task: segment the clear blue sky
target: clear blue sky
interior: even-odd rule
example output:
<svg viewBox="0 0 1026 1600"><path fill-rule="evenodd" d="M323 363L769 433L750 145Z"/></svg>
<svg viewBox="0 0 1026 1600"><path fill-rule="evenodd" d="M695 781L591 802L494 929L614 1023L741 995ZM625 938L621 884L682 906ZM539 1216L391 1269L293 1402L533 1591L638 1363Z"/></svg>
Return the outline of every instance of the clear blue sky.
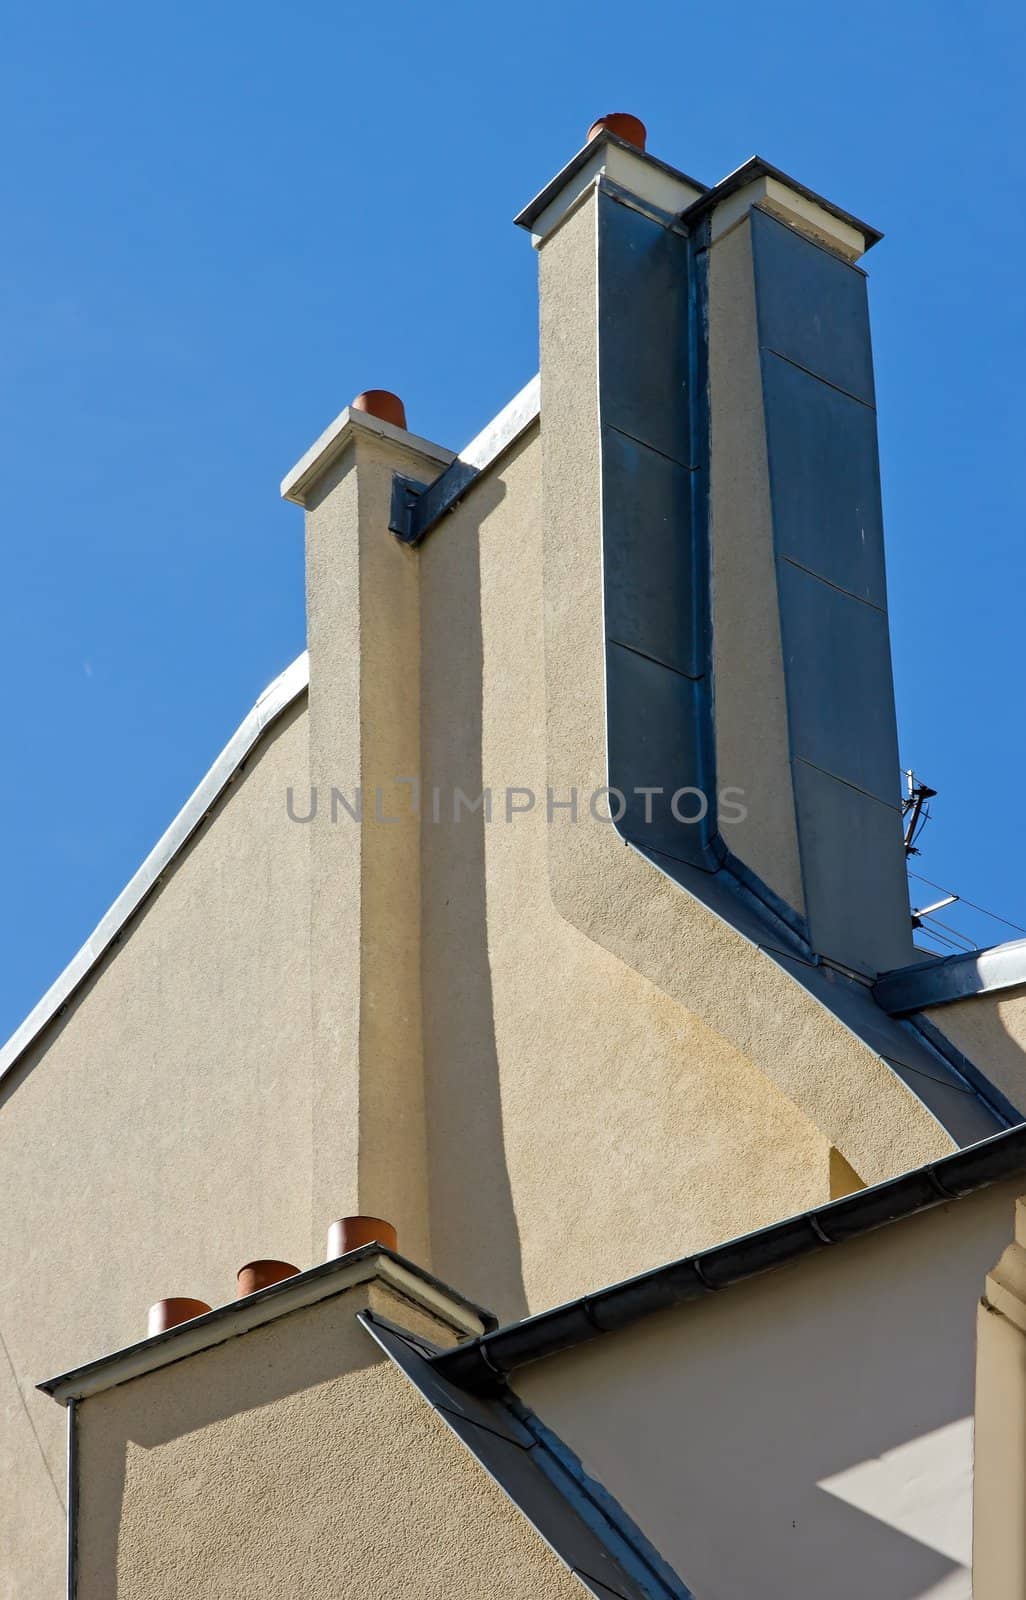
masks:
<svg viewBox="0 0 1026 1600"><path fill-rule="evenodd" d="M278 501L278 479L357 390L374 385L402 393L413 429L457 448L536 370L535 257L511 216L573 152L596 114L626 108L647 120L652 152L711 183L756 151L887 232L870 261L901 751L940 792L918 870L1026 924L1026 770L1021 711L1026 562L1024 329L1026 24L1021 4L801 4L569 3L369 5L237 3L83 7L43 0L8 12L0 77L2 292L3 671L8 779L0 788L0 1036L6 1036L54 978L140 862L263 686L304 647L301 512Z"/></svg>

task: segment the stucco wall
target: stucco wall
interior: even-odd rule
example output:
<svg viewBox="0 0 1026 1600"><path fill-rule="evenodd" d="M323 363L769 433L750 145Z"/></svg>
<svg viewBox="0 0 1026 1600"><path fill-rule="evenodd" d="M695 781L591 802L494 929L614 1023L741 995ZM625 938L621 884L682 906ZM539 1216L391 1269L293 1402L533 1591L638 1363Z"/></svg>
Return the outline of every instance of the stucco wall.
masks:
<svg viewBox="0 0 1026 1600"><path fill-rule="evenodd" d="M744 1055L673 997L566 921L552 900L548 859L543 562L539 432L533 431L422 547L423 778L443 792L439 823L426 816L423 832L423 981L434 1270L507 1317L538 1308L829 1198L829 1142ZM465 811L454 824L449 797L455 785L472 798L492 788L492 822ZM538 798L533 810L505 822L505 787L530 788ZM711 947L708 980L731 987L731 971ZM577 828L612 831L588 818L586 799Z"/></svg>
<svg viewBox="0 0 1026 1600"><path fill-rule="evenodd" d="M971 1061L979 1066L1015 1107L1026 1113L1026 989L1021 988L983 994L925 1011L924 1016Z"/></svg>
<svg viewBox="0 0 1026 1600"><path fill-rule="evenodd" d="M253 1257L278 1257L309 1265L311 1239L307 829L287 821L284 791L306 784L306 710L302 700L266 736L203 828L88 983L0 1090L0 1536L0 1595L5 1600L56 1600L63 1592L64 1418L55 1405L34 1391L36 1381L140 1337L149 1303L167 1294L190 1294L216 1304L232 1298L235 1268Z"/></svg>
<svg viewBox="0 0 1026 1600"><path fill-rule="evenodd" d="M567 1443L643 1529L701 1600L732 1600L747 1593L777 1600L863 1600L969 1600L971 1548L971 1444L976 1310L985 1276L1011 1236L1017 1184L1004 1184L872 1234L522 1370L514 1377L517 1392Z"/></svg>
<svg viewBox="0 0 1026 1600"><path fill-rule="evenodd" d="M418 1600L476 1600L493 1595L509 1600L574 1600L582 1591L493 1482L354 1320L363 1305L395 1314L358 1289L84 1401L79 1408L79 1600L253 1600L315 1595L321 1600L417 1595Z"/></svg>

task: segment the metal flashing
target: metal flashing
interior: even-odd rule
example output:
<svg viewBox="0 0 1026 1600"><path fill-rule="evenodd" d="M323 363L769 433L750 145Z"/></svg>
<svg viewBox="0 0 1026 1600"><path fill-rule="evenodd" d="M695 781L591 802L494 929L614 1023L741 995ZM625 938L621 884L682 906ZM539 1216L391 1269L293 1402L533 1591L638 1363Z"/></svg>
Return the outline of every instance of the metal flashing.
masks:
<svg viewBox="0 0 1026 1600"><path fill-rule="evenodd" d="M863 835L868 862L901 847L899 811L883 798L898 761L879 762L885 733L871 730L856 748L840 747L819 680L834 662L828 653L801 706L804 752L836 771L796 762L796 783L808 802L804 849L820 857L818 926L788 908L732 853L713 815L687 825L665 798L685 788L716 793L710 697L711 641L708 523L709 460L706 327L707 228L686 233L622 205L601 179L590 197L597 210L598 338L608 784L625 797L616 830L634 849L783 968L858 1038L921 1100L957 1144L970 1144L1008 1126L1007 1103L968 1078L950 1051L881 1013L868 989L878 969L855 974L845 960L849 886L844 855L817 848L815 806L826 803L833 820ZM779 402L772 419L774 456L802 470L802 484L778 504L784 589L813 586L820 621L839 610L860 643L867 630L880 684L889 691L882 551L866 549L881 520L868 516L878 480L865 302L865 276L768 214L752 219L774 279L798 269L807 292L796 304L788 282L767 288L761 332L772 334L782 353L764 351L764 379ZM833 549L840 508L822 481L822 448L804 455L803 432L816 405L853 419L844 439L845 486L862 510L843 550ZM862 875L857 899L866 916L909 927L901 858L895 871ZM844 305L840 359L817 338L817 312L839 282ZM807 639L800 605L794 635L814 667L824 651L821 632ZM834 690L862 714L856 678L843 675ZM877 939L881 967L902 960L904 943ZM859 390L857 400L838 393L830 378ZM857 789L859 781L881 790L879 800ZM849 460L853 439L866 459ZM792 355L820 371L800 370Z"/></svg>
<svg viewBox="0 0 1026 1600"><path fill-rule="evenodd" d="M906 966L886 973L878 979L873 989L874 998L884 1011L896 1016L917 1012L979 995L1026 985L1026 939L1004 943L984 949Z"/></svg>
<svg viewBox="0 0 1026 1600"><path fill-rule="evenodd" d="M622 151L660 176L671 185L682 185L695 191L698 196L704 195L707 186L647 152L642 151L608 130L604 131L578 151L564 166L514 218L514 224L531 231L547 209L575 179L579 179L581 189L585 187L593 174L583 169L594 167L596 176L601 169L609 149Z"/></svg>
<svg viewBox="0 0 1026 1600"><path fill-rule="evenodd" d="M492 420L460 452L437 478L426 484L397 472L393 476L390 530L404 543L417 547L447 513L460 503L474 485L523 435L540 416L540 377L536 374Z"/></svg>
<svg viewBox="0 0 1026 1600"><path fill-rule="evenodd" d="M817 952L857 968L871 978L909 958L912 946L897 778L899 765L886 596L872 359L865 274L765 210L750 213L750 235L786 702L799 852L810 937Z"/></svg>
<svg viewBox="0 0 1026 1600"><path fill-rule="evenodd" d="M1026 1124L1019 1125L897 1177L594 1292L430 1357L434 1370L450 1382L480 1393L490 1393L517 1368L587 1342L659 1311L678 1307L808 1256L849 1241L942 1204L951 1204L984 1188L1026 1172Z"/></svg>
<svg viewBox="0 0 1026 1600"><path fill-rule="evenodd" d="M197 831L268 729L307 689L309 682L309 660L305 651L268 686L130 881L86 941L0 1051L0 1083L15 1066L31 1045L65 1007L158 884L169 867Z"/></svg>
<svg viewBox="0 0 1026 1600"><path fill-rule="evenodd" d="M729 196L760 178L770 178L784 185L844 224L862 234L867 251L884 237L881 232L793 178L758 155L753 155L719 182L706 190L683 214L683 221L689 223L706 215Z"/></svg>
<svg viewBox="0 0 1026 1600"><path fill-rule="evenodd" d="M436 1352L372 1312L361 1312L357 1320L524 1517L549 1548L594 1600L691 1600L691 1594L653 1548L609 1493L587 1476L570 1450L507 1390L485 1398L456 1387L432 1362Z"/></svg>
<svg viewBox="0 0 1026 1600"><path fill-rule="evenodd" d="M280 1281L244 1298L222 1305L201 1316L37 1384L38 1389L65 1405L118 1385L212 1347L303 1308L324 1301L365 1282L380 1281L450 1325L458 1333L470 1336L496 1326L496 1318L413 1262L375 1242Z"/></svg>
<svg viewBox="0 0 1026 1600"><path fill-rule="evenodd" d="M629 842L709 870L721 859L707 797L713 786L709 627L704 558L705 429L694 413L704 409L704 396L694 379L695 349L701 342L692 240L674 225L629 208L600 185L597 195L598 342L601 499L608 785L624 798L621 815L613 818L617 831Z"/></svg>
<svg viewBox="0 0 1026 1600"><path fill-rule="evenodd" d="M336 417L284 478L280 486L281 497L304 507L308 493L343 453L346 447L358 432L378 437L392 444L401 445L411 452L446 465L453 459L453 452L369 413L347 407Z"/></svg>

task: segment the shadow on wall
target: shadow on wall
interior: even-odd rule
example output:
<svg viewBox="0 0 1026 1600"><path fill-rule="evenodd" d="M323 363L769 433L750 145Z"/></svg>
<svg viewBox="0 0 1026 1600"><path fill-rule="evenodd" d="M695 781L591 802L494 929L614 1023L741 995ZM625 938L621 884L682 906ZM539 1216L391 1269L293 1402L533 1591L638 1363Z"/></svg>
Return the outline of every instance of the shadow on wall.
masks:
<svg viewBox="0 0 1026 1600"><path fill-rule="evenodd" d="M318 1456L314 1441L360 1402L375 1368L388 1375L376 1348L356 1321L352 1297L344 1294L83 1402L78 1423L78 1592L88 1600L120 1592L122 1582L150 1595L169 1594L217 1580L218 1548L239 1541L234 1564L244 1568L246 1547L252 1549L254 1527L240 1513L247 1504L264 1505L263 1517L284 1523L273 1530L281 1543L310 1532L296 1508L308 1502ZM288 1571L288 1552L280 1549L277 1560ZM335 1510L333 1495L326 1495L326 1515ZM338 1449L344 1446L344 1430L338 1426Z"/></svg>
<svg viewBox="0 0 1026 1600"><path fill-rule="evenodd" d="M527 1314L519 1237L506 1159L488 941L484 812L463 810L458 824L452 821L452 793L458 786L472 801L482 793L483 653L479 529L505 496L505 484L493 476L474 490L472 537L450 537L450 528L440 528L422 552L422 621L426 638L421 662L423 706L422 765L425 788L438 784L442 794L440 822L425 820L422 837L422 956L424 1053L430 1178L433 1271L508 1321ZM457 620L445 649L428 633L444 616Z"/></svg>
<svg viewBox="0 0 1026 1600"><path fill-rule="evenodd" d="M971 1587L971 1420L974 1390L976 1310L984 1277L1010 1237L1018 1179L957 1203L943 1206L602 1340L581 1351L526 1368L516 1391L569 1444L703 1600L758 1593L765 1600L826 1593L833 1600L968 1600Z"/></svg>

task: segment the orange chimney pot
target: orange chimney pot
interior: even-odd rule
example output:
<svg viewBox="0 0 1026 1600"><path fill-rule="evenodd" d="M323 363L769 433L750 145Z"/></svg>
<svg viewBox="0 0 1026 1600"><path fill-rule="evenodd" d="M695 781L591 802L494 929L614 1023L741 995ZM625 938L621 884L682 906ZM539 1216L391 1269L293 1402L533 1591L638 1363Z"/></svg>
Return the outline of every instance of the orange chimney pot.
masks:
<svg viewBox="0 0 1026 1600"><path fill-rule="evenodd" d="M406 431L407 426L404 402L392 392L378 389L373 389L359 393L351 403L350 409L365 412Z"/></svg>
<svg viewBox="0 0 1026 1600"><path fill-rule="evenodd" d="M626 112L614 112L605 115L594 122L589 129L586 138L586 143L590 142L605 130L625 141L644 151L646 147L647 131L645 124L638 118Z"/></svg>
<svg viewBox="0 0 1026 1600"><path fill-rule="evenodd" d="M152 1337L180 1324L211 1311L211 1306L200 1300L188 1297L168 1297L155 1303L149 1308L147 1337Z"/></svg>
<svg viewBox="0 0 1026 1600"><path fill-rule="evenodd" d="M237 1290L238 1298L242 1298L298 1274L300 1269L293 1264L276 1260L255 1260L244 1265L237 1273Z"/></svg>
<svg viewBox="0 0 1026 1600"><path fill-rule="evenodd" d="M373 1216L359 1215L338 1219L331 1224L328 1231L326 1260L332 1260L370 1243L378 1243L393 1251L398 1250L397 1231L391 1223Z"/></svg>

